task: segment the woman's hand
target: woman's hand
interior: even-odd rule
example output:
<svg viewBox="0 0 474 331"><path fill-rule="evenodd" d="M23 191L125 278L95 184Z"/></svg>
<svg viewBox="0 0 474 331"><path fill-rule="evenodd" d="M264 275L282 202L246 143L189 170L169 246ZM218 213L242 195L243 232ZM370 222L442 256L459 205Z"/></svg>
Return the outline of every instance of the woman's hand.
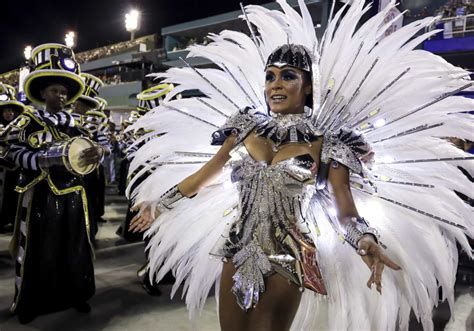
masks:
<svg viewBox="0 0 474 331"><path fill-rule="evenodd" d="M143 203L141 203L131 208L132 211L142 210L132 218L129 228L129 231L133 233L142 232L150 228L155 219L161 214L157 208L154 212L150 205L144 207Z"/></svg>
<svg viewBox="0 0 474 331"><path fill-rule="evenodd" d="M362 258L371 271L371 275L367 283L368 288L372 288L372 284L375 283L377 291L382 295L382 287L381 282L382 278L382 274L385 266L387 266L394 270L401 270L401 267L399 266L389 258L382 252L382 248L377 244L372 235L365 235L358 241L358 253Z"/></svg>

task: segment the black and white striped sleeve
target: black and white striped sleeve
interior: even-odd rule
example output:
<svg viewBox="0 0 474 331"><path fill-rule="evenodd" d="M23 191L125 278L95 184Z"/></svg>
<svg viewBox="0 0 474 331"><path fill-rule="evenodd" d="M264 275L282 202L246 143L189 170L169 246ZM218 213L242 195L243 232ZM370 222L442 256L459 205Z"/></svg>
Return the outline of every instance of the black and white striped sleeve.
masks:
<svg viewBox="0 0 474 331"><path fill-rule="evenodd" d="M37 150L29 150L26 146L19 144L14 144L10 146L7 156L16 163L15 164L24 169L32 170L37 171L41 170L38 164L38 156L41 152Z"/></svg>
<svg viewBox="0 0 474 331"><path fill-rule="evenodd" d="M20 141L20 137L22 129L14 125L18 122L18 118L11 123L6 127L4 128L0 134L0 139L2 143L2 144L9 145L17 143Z"/></svg>
<svg viewBox="0 0 474 331"><path fill-rule="evenodd" d="M54 114L43 110L38 110L38 114L41 119L51 126L60 126L73 127L76 125L76 121L73 115L71 114L66 111L60 111Z"/></svg>
<svg viewBox="0 0 474 331"><path fill-rule="evenodd" d="M111 153L112 149L112 147L109 140L102 132L99 131L98 130L94 136L95 139L94 140L101 146L108 150L109 153Z"/></svg>

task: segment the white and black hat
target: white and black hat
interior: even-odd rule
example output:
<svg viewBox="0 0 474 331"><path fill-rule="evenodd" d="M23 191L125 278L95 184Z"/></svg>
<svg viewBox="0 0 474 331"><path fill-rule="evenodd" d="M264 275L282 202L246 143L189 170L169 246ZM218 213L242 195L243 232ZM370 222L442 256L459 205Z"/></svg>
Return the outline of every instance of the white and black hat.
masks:
<svg viewBox="0 0 474 331"><path fill-rule="evenodd" d="M99 97L96 97L96 99L99 103L100 104L98 108L97 109L97 110L102 111L104 111L108 104L107 100L103 98Z"/></svg>
<svg viewBox="0 0 474 331"><path fill-rule="evenodd" d="M174 84L168 84L160 84L152 87L143 91L136 96L138 103L137 109L141 115L158 106L161 99L174 88Z"/></svg>
<svg viewBox="0 0 474 331"><path fill-rule="evenodd" d="M91 115L98 117L104 118L108 118L104 111L107 105L108 104L106 100L100 97L99 97L94 98L98 101L99 105L95 109L87 111L86 114Z"/></svg>
<svg viewBox="0 0 474 331"><path fill-rule="evenodd" d="M16 91L14 87L10 85L6 84L0 83L0 111L3 111L3 109L10 108L21 113L25 110L25 105L17 100L16 97Z"/></svg>
<svg viewBox="0 0 474 331"><path fill-rule="evenodd" d="M40 91L49 85L56 83L63 85L68 89L68 98L65 104L72 104L83 92L85 87L83 81L79 75L80 71L79 64L76 62L74 54L71 48L61 44L48 43L37 46L33 49L31 58L32 70L25 78L24 85L24 90L28 99L37 104L44 104L44 100L41 96Z"/></svg>
<svg viewBox="0 0 474 331"><path fill-rule="evenodd" d="M80 75L84 82L85 88L84 92L82 94L78 99L85 102L91 106L95 109L99 108L101 105L101 101L98 97L100 89L104 84L99 78L93 75L86 73L81 73Z"/></svg>

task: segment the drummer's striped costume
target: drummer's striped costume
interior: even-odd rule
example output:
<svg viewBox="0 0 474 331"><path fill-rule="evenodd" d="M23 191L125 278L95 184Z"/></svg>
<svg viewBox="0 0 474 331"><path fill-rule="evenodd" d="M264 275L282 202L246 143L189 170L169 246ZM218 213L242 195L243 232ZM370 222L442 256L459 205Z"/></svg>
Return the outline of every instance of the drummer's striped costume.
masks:
<svg viewBox="0 0 474 331"><path fill-rule="evenodd" d="M66 171L64 167L56 166L46 169L40 169L38 157L41 151L48 149L51 143L65 141L75 136L82 135L73 118L67 111L61 111L54 114L41 110L27 110L4 130L1 138L3 143L7 145L7 156L23 169L16 189L20 194L14 235L11 246L11 252L16 261L15 297L11 309L14 313L36 315L67 308L86 301L95 293L93 262L93 248L90 241L90 228L87 202L82 178Z"/></svg>
<svg viewBox="0 0 474 331"><path fill-rule="evenodd" d="M106 182L104 168L101 163L94 171L84 176L84 182L89 204L89 215L91 227L91 238L94 243L98 230L98 222L100 222L105 212L105 190ZM105 154L111 154L112 148L109 138L108 123L108 118L101 110L88 110L84 116L77 113L71 113L75 120L77 126L81 127L81 128L89 138L104 148Z"/></svg>
<svg viewBox="0 0 474 331"><path fill-rule="evenodd" d="M22 128L29 123L32 119L41 121L46 126L54 128L55 126L70 127L74 127L75 123L74 118L66 111L55 114L51 114L42 110L26 111L22 116L18 117L10 126L8 126L3 134L8 141L9 147L9 155L18 166L35 171L40 170L37 162L38 150L31 150L27 145L36 146L44 145L54 141L52 130L45 130L43 129L33 133L30 137L24 137L25 134ZM25 144L25 140L27 140L27 144Z"/></svg>
<svg viewBox="0 0 474 331"><path fill-rule="evenodd" d="M90 110L85 115L81 115L77 113L70 113L74 120L77 126L79 126L83 129L85 134L91 139L106 149L110 151L111 147L110 142L108 138L108 118L102 111Z"/></svg>

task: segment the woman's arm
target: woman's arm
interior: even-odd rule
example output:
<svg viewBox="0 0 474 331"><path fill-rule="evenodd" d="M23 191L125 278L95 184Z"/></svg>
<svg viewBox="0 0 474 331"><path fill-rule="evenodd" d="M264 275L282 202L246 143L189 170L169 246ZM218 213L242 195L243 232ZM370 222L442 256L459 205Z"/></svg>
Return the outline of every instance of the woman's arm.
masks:
<svg viewBox="0 0 474 331"><path fill-rule="evenodd" d="M341 224L344 228L348 225L347 219L351 217L357 217L359 216L352 196L349 181L349 172L348 168L340 164L335 161L330 161L330 168L329 172L328 179L333 197L338 213L338 217Z"/></svg>
<svg viewBox="0 0 474 331"><path fill-rule="evenodd" d="M197 171L180 182L177 186L177 188L182 195L186 197L192 197L198 193L202 189L214 181L216 177L220 174L225 164L230 158L230 153L233 148L236 137L231 134L225 141L216 154L202 167ZM158 208L155 210L151 210L151 204L147 203L143 203L133 207L133 210L141 210L141 212L132 219L129 230L133 232L142 232L149 228L155 219L160 215L160 211Z"/></svg>
<svg viewBox="0 0 474 331"><path fill-rule="evenodd" d="M230 153L233 148L236 137L233 135L227 138L217 153L202 167L197 171L179 183L178 186L179 191L186 197L191 197L195 195L203 188L214 181L216 177L220 174L225 164L230 158Z"/></svg>
<svg viewBox="0 0 474 331"><path fill-rule="evenodd" d="M332 160L328 178L336 208L340 225L345 232L353 225L353 217L359 217L352 195L349 182L349 170L344 166ZM401 268L384 254L381 248L376 241L373 235L364 233L356 243L358 248L357 252L372 272L367 284L370 289L375 282L377 291L382 294L382 288L381 281L383 269L386 265L395 270L400 270Z"/></svg>

